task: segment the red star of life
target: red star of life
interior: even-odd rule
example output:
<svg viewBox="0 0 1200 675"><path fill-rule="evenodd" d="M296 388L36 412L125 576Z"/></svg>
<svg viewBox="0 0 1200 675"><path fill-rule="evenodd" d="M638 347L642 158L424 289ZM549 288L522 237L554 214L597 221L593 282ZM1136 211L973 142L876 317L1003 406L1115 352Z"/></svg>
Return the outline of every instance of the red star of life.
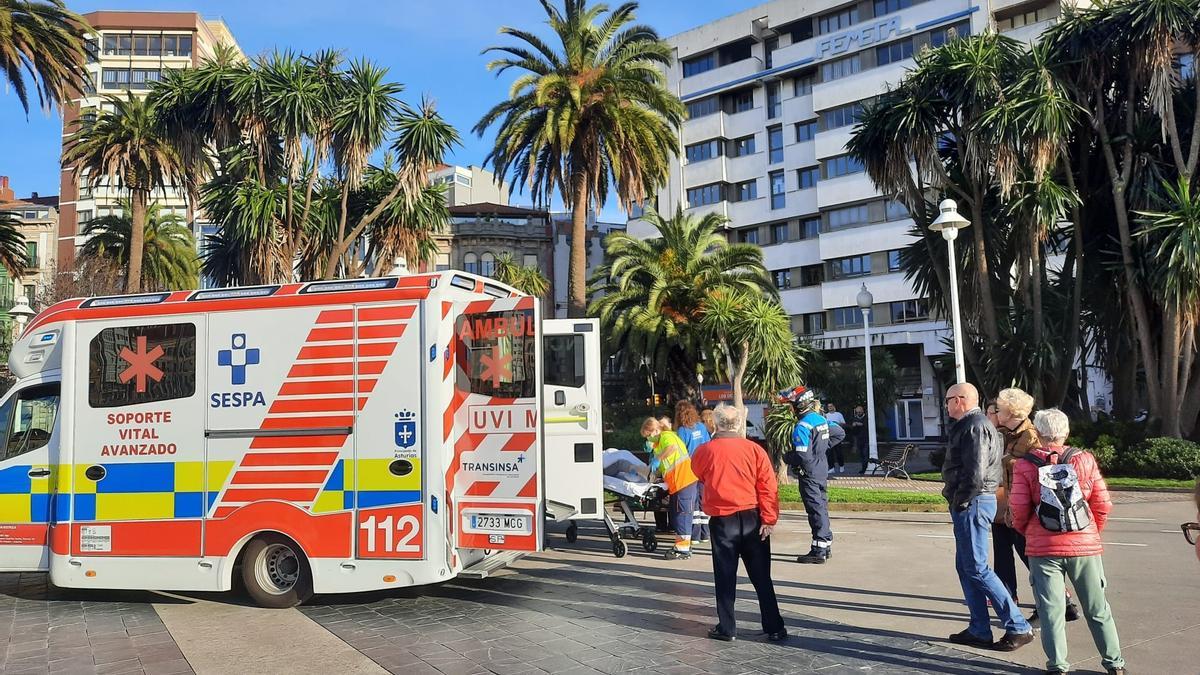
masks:
<svg viewBox="0 0 1200 675"><path fill-rule="evenodd" d="M512 380L511 355L501 355L499 345L492 347L491 355L485 354L480 357L481 372L480 379L484 381L491 379L493 388L499 387L502 378Z"/></svg>
<svg viewBox="0 0 1200 675"><path fill-rule="evenodd" d="M130 365L119 374L119 380L123 383L128 383L131 379L135 380L135 389L137 393L145 393L148 385L147 378L159 383L163 376L163 371L154 365L155 361L163 355L164 351L161 345L155 346L153 350L147 351L147 336L138 336L137 341L137 351L135 352L127 347L123 348L119 356Z"/></svg>

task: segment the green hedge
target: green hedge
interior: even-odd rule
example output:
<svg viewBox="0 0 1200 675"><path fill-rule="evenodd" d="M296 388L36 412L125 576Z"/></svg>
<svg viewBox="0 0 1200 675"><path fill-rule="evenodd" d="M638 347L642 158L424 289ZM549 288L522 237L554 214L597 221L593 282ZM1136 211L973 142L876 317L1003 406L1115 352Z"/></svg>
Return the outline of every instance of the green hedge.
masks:
<svg viewBox="0 0 1200 675"><path fill-rule="evenodd" d="M1116 460L1118 474L1129 476L1147 478L1158 478L1189 479L1200 475L1200 444L1185 440L1172 438L1151 438L1118 454Z"/></svg>

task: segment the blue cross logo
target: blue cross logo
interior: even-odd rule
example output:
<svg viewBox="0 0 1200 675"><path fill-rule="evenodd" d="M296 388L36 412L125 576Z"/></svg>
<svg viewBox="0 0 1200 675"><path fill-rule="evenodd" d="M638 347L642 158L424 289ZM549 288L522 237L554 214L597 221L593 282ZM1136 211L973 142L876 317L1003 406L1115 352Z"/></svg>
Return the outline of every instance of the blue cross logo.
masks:
<svg viewBox="0 0 1200 675"><path fill-rule="evenodd" d="M248 365L255 365L260 363L260 350L256 348L246 348L246 334L232 334L231 349L218 350L218 365L230 367L232 384L237 385L246 384L246 369Z"/></svg>

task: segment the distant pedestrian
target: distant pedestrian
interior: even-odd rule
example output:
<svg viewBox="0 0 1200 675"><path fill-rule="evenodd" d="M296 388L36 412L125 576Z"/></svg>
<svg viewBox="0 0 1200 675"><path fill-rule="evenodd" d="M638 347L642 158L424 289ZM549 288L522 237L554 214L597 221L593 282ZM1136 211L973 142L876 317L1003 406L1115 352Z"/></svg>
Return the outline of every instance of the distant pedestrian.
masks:
<svg viewBox="0 0 1200 675"><path fill-rule="evenodd" d="M664 415L657 419L660 426L663 430L670 431L674 428L670 416Z"/></svg>
<svg viewBox="0 0 1200 675"><path fill-rule="evenodd" d="M1057 408L1036 413L1033 422L1044 446L1032 450L1015 465L1010 500L1015 528L1024 534L1030 562L1031 578L1041 622L1041 641L1047 657L1047 674L1066 674L1069 667L1065 621L1065 574L1075 589L1103 666L1110 674L1125 675L1125 665L1114 620L1105 594L1106 582L1101 556L1103 549L1101 538L1111 507L1107 486L1094 457L1089 453L1064 446L1069 430L1069 419Z"/></svg>
<svg viewBox="0 0 1200 675"><path fill-rule="evenodd" d="M1200 560L1200 522L1190 522L1182 524L1181 528L1189 544L1195 546L1197 559ZM1200 478L1198 478L1195 485L1194 498L1197 510L1197 520L1200 521Z"/></svg>
<svg viewBox="0 0 1200 675"><path fill-rule="evenodd" d="M956 569L970 615L970 623L967 629L949 636L952 643L993 648L1000 651L1013 651L1033 641L1033 631L1004 585L988 565L989 535L997 507L995 491L1001 481L1003 445L1000 435L979 408L979 394L973 385L961 383L950 387L945 399L946 410L953 423L949 429L947 452L942 471L943 495L949 503L956 546ZM1004 626L1005 634L999 641L993 642L987 604L989 600Z"/></svg>
<svg viewBox="0 0 1200 675"><path fill-rule="evenodd" d="M731 641L737 636L734 603L736 597L738 564L740 559L757 594L761 615L761 625L769 640L777 642L787 638L787 632L779 610L770 570L771 558L770 537L778 518L777 478L768 456L760 446L740 436L742 425L741 413L733 406L719 405L714 416L718 430L711 441L698 448L693 459L693 469L706 486L702 509L711 516L712 553L718 624L707 633L711 639Z"/></svg>
<svg viewBox="0 0 1200 675"><path fill-rule="evenodd" d="M711 439L710 433L701 421L699 414L693 404L687 401L679 401L675 408L675 425L676 431L688 449L689 456L693 456L697 448ZM703 482L697 482L697 508L693 515L692 536L692 541L708 541L710 534L708 516L698 508L703 499L704 487Z"/></svg>
<svg viewBox="0 0 1200 675"><path fill-rule="evenodd" d="M994 568L997 575L1005 585L1015 602L1019 604L1017 588L1017 574L1014 553L1028 570L1030 565L1026 552L1026 543L1023 535L1013 527L1008 497L1011 491L1014 465L1031 450L1042 447L1042 443L1030 417L1034 403L1033 397L1019 388L1009 388L1000 391L994 403L988 406L989 418L1004 437L1005 450L1002 458L1003 472L1001 484L997 489L997 514L993 524ZM1066 615L1068 622L1079 619L1079 609L1067 592ZM1037 609L1028 619L1032 622L1038 619Z"/></svg>
<svg viewBox="0 0 1200 675"><path fill-rule="evenodd" d="M675 543L673 548L665 552L663 557L669 560L690 558L693 514L697 507L697 479L691 467L691 461L685 444L675 432L662 428L658 420L647 418L643 424L640 432L652 445L658 471L666 485L670 502L671 524L675 533Z"/></svg>
<svg viewBox="0 0 1200 675"><path fill-rule="evenodd" d="M869 447L868 418L862 406L858 405L853 410L849 430L862 464L859 475L865 475L871 459L869 455Z"/></svg>
<svg viewBox="0 0 1200 675"><path fill-rule="evenodd" d="M700 412L701 420L711 436L717 432L714 412L711 408L706 408Z"/></svg>
<svg viewBox="0 0 1200 675"><path fill-rule="evenodd" d="M829 451L829 472L831 475L837 473L845 473L845 460L844 445L841 442L837 443L831 443L831 447ZM837 425L843 432L843 438L845 435L845 428L847 424L844 415L838 411L833 403L829 403L825 410L824 416L831 425Z"/></svg>
<svg viewBox="0 0 1200 675"><path fill-rule="evenodd" d="M780 397L792 404L798 419L792 433L792 450L784 455L784 460L798 478L800 495L803 502L812 534L812 544L809 553L797 557L797 562L807 564L822 564L832 557L832 545L833 535L829 524L827 488L828 474L827 452L830 446L830 424L819 412L819 404L812 391L801 385L781 393Z"/></svg>

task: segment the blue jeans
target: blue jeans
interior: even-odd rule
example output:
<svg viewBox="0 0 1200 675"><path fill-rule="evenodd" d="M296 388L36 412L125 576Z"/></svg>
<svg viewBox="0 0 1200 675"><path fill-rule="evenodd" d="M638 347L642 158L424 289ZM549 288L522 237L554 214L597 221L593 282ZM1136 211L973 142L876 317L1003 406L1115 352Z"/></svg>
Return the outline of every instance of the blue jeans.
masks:
<svg viewBox="0 0 1200 675"><path fill-rule="evenodd" d="M1006 588L988 564L991 528L997 508L995 495L980 495L971 500L967 509L960 511L950 508L956 545L956 569L970 615L969 633L979 638L990 641L992 635L987 606L989 599L998 617L1002 622L1006 633L1028 633L1033 630L1022 614Z"/></svg>

